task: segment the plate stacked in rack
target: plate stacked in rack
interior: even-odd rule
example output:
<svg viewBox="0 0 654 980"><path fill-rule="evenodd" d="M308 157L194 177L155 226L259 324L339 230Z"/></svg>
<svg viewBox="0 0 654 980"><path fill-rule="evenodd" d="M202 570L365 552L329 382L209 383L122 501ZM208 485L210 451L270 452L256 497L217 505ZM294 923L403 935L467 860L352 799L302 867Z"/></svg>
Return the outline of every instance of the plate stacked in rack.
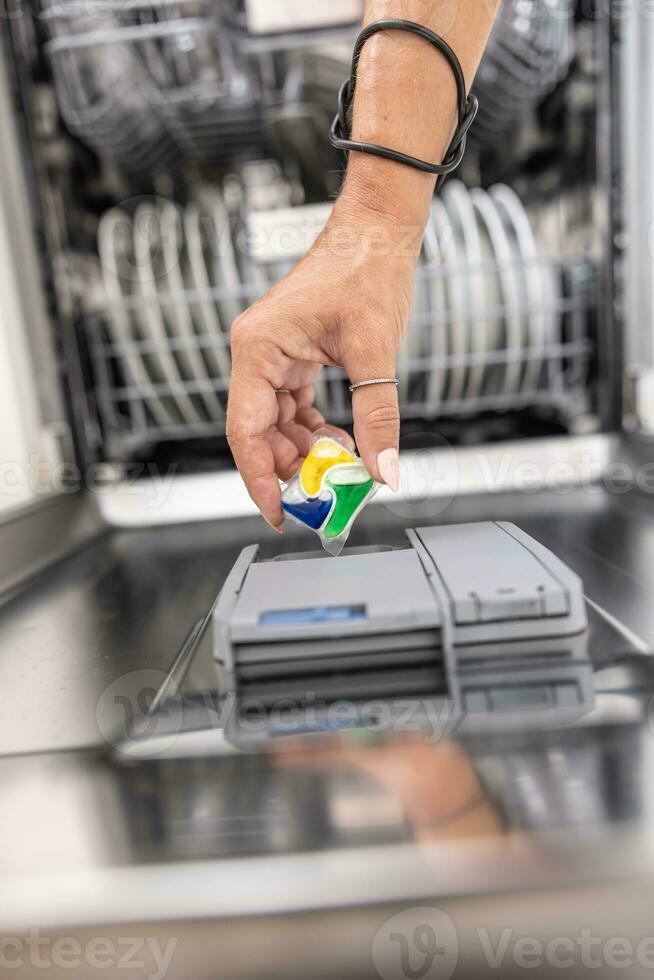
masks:
<svg viewBox="0 0 654 980"><path fill-rule="evenodd" d="M262 200L284 205L292 198L292 190L275 167L260 167L225 182L224 189L200 187L185 207L162 198L136 200L130 210L117 208L103 215L97 232L102 281L102 319L110 346L101 345L100 359L106 361L102 374L105 394L122 408L140 430L163 430L170 435L224 429L231 367L229 330L240 313L290 270L322 228L332 207L328 204L301 208L278 207L244 217L253 201ZM322 382L317 387L320 406L327 409L326 388ZM116 384L105 380L117 376Z"/></svg>
<svg viewBox="0 0 654 980"><path fill-rule="evenodd" d="M461 182L448 181L441 197L434 199L416 279L415 303L399 366L401 400L426 416L501 404L524 404L535 398L553 368L551 353L561 339L562 294L557 267L540 253L526 212L514 190L500 184L487 191L477 188L469 191Z"/></svg>
<svg viewBox="0 0 654 980"><path fill-rule="evenodd" d="M144 425L170 430L224 425L230 371L229 334L232 322L245 306L240 294L240 279L227 211L221 194L214 190L205 192L184 208L161 199L143 201L130 213L116 208L104 215L99 225L98 244L106 301L106 323L114 362L118 364L123 380L122 396L130 415L140 410Z"/></svg>
<svg viewBox="0 0 654 980"><path fill-rule="evenodd" d="M104 373L120 378L112 395L144 429L165 430L169 435L224 429L231 366L229 340L232 322L251 303L288 272L311 245L328 220L332 205L289 206L294 192L273 169L260 166L245 176L227 180L222 189L200 188L185 207L162 199L137 200L130 210L112 209L100 221L98 243L104 287L103 319L110 342L112 369ZM399 394L405 411L424 418L490 408L507 408L536 402L561 369L560 350L564 301L558 264L540 253L528 216L516 193L505 185L469 190L461 182L448 181L440 198L434 198L416 278L414 308L398 362ZM344 373L327 368L317 385L317 404L336 421L348 419L352 406ZM255 202L277 205L253 210Z"/></svg>

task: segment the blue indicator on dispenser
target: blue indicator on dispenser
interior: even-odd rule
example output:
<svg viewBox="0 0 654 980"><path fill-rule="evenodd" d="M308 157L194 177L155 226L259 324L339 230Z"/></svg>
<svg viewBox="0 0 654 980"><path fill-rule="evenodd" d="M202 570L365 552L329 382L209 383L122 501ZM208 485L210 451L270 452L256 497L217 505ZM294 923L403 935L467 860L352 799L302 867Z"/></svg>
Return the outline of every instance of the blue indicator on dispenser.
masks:
<svg viewBox="0 0 654 980"><path fill-rule="evenodd" d="M351 607L314 607L301 609L279 610L264 613L260 616L259 623L264 626L288 626L340 622L364 621L367 617L365 606L353 606Z"/></svg>

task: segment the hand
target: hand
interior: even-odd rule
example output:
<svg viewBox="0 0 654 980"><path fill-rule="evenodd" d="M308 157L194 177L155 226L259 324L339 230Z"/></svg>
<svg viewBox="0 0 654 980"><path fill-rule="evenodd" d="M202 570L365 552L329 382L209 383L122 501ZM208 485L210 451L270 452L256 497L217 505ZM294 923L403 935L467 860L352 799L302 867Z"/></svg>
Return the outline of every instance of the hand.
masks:
<svg viewBox="0 0 654 980"><path fill-rule="evenodd" d="M251 496L270 525L279 531L283 522L279 480L289 480L297 471L310 448L312 433L325 426L325 420L314 406L314 383L323 365L341 365L352 382L395 376L398 350L409 319L415 267L423 227L403 228L388 215L341 197L337 202L327 228L295 269L235 321L232 331L233 366L227 418L227 435L234 458ZM359 389L353 393L354 435L364 464L375 479L397 490L399 483L399 411L397 389L391 384Z"/></svg>

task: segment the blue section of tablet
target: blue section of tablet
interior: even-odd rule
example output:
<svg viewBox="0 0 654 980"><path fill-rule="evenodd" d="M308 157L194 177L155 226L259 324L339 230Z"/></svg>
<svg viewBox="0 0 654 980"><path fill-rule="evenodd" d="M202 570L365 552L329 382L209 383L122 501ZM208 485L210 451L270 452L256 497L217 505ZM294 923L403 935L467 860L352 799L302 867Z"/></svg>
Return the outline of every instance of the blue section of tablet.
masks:
<svg viewBox="0 0 654 980"><path fill-rule="evenodd" d="M332 507L332 501L331 497L329 499L321 498L294 503L289 503L283 502L283 509L290 515L299 520L313 530L319 530L327 519Z"/></svg>

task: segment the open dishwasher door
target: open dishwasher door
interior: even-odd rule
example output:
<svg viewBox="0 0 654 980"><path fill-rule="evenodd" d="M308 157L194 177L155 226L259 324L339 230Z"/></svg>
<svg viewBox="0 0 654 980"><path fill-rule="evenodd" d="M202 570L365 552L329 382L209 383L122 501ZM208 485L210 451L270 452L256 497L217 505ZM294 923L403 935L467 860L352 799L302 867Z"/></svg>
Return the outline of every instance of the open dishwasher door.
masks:
<svg viewBox="0 0 654 980"><path fill-rule="evenodd" d="M21 694L14 738L52 744L61 726L78 749L14 754L2 762L4 845L0 859L11 899L2 912L6 936L41 927L44 936L129 936L146 915L153 929L174 922L179 941L172 976L214 977L218 956L225 976L301 978L306 970L307 929L319 947L318 976L374 977L371 951L376 933L395 911L435 905L475 929L527 928L546 945L553 931L574 940L589 923L600 936L624 935L637 945L651 930L642 893L652 857L652 743L649 704L654 685L653 662L583 599L580 580L564 573L555 552L584 579L589 596L650 637L652 518L634 495L614 500L581 491L564 499L503 497L454 501L451 528L416 521L410 538L377 507L363 515L355 548L342 558L274 558L285 547L302 548L301 534L262 542L259 561L241 545L256 538L256 525L179 527L104 536L4 608L3 663L17 674L12 690L5 672L5 717ZM298 690L323 692L324 709L277 698L306 656L290 658L287 630L297 653L310 646L305 633L347 648L334 669L315 671ZM248 714L260 693L246 685L239 649L230 672L227 638L233 651L258 639L260 618L268 656L256 668L269 670L275 643L282 643L272 703ZM462 977L485 975L484 949L461 927ZM356 590L330 577L363 558L389 574L358 576ZM38 670L17 676L28 645L35 657L35 636L44 646ZM93 713L86 729L65 698L76 676L75 702ZM243 944L255 928L259 938L248 966L242 967ZM577 707L560 704L561 679L575 687ZM103 663L127 674L131 687L99 673ZM534 537L526 539L506 522L514 518ZM637 600L641 618L629 617L626 603ZM122 741L109 736L109 720L124 732ZM628 597L619 591L626 574L634 585ZM161 684L152 702L145 692L156 679ZM91 684L106 688L98 707ZM339 944L348 929L353 940L346 950ZM232 632L222 641L217 628L222 622ZM279 616L300 608L288 625Z"/></svg>

